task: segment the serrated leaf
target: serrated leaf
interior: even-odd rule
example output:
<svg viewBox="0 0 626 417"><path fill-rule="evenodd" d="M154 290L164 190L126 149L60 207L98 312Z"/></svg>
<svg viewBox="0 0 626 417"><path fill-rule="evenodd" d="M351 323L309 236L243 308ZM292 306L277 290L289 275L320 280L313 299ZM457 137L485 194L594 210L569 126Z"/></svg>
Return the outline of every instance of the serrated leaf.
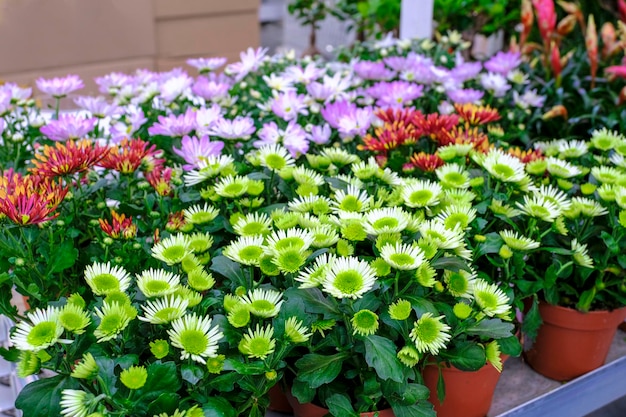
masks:
<svg viewBox="0 0 626 417"><path fill-rule="evenodd" d="M363 339L365 350L365 359L368 365L374 369L379 377L384 380L390 379L400 383L403 379L403 366L398 359L395 345L390 339L375 335L370 335Z"/></svg>
<svg viewBox="0 0 626 417"><path fill-rule="evenodd" d="M78 256L78 250L73 245L71 241L67 240L59 244L54 246L51 252L47 269L49 273L61 272L74 265Z"/></svg>
<svg viewBox="0 0 626 417"><path fill-rule="evenodd" d="M512 323L504 322L500 319L485 319L467 328L467 334L497 339L510 337L514 329L514 325Z"/></svg>
<svg viewBox="0 0 626 417"><path fill-rule="evenodd" d="M350 400L347 395L339 394L334 394L327 398L326 403L328 407L330 414L334 416L351 417L359 417L359 415L353 408Z"/></svg>

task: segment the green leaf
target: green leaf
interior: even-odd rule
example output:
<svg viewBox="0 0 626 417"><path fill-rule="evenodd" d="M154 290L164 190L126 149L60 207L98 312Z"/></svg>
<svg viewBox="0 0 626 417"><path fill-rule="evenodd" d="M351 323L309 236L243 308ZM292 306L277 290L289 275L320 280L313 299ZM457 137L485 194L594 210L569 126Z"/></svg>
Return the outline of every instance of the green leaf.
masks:
<svg viewBox="0 0 626 417"><path fill-rule="evenodd" d="M512 336L514 325L511 323L506 323L499 319L486 319L488 320L483 320L467 328L466 333L472 335L477 335L483 337L498 339L505 338Z"/></svg>
<svg viewBox="0 0 626 417"><path fill-rule="evenodd" d="M620 251L619 245L612 235L611 235L605 231L601 231L601 237L604 242L609 250L614 254L618 254Z"/></svg>
<svg viewBox="0 0 626 417"><path fill-rule="evenodd" d="M400 404L402 403L391 402L392 409L394 413L395 417L436 417L436 413L433 408L433 405L426 401L421 401L416 404L408 405Z"/></svg>
<svg viewBox="0 0 626 417"><path fill-rule="evenodd" d="M204 376L204 371L201 367L191 364L183 364L181 367L181 375L183 380L188 382L193 385L197 384Z"/></svg>
<svg viewBox="0 0 626 417"><path fill-rule="evenodd" d="M224 398L215 396L204 399L202 404L202 408L205 417L237 417L239 414L235 408Z"/></svg>
<svg viewBox="0 0 626 417"><path fill-rule="evenodd" d="M147 369L148 373L148 376L144 387L135 392L135 398L144 403L149 403L157 399L161 394L171 392L177 392L180 388L182 384L178 377L176 366L174 362L168 362L162 363L156 362L149 365Z"/></svg>
<svg viewBox="0 0 626 417"><path fill-rule="evenodd" d="M341 371L343 362L348 356L346 353L340 353L328 356L316 354L308 354L299 359L295 364L298 369L297 380L307 382L311 388L317 388L324 384L329 383L336 379Z"/></svg>
<svg viewBox="0 0 626 417"><path fill-rule="evenodd" d="M466 343L460 344L451 349L446 352L445 357L449 360L452 365L461 370L466 371L477 371L485 365L487 360L484 348L475 343L468 342Z"/></svg>
<svg viewBox="0 0 626 417"><path fill-rule="evenodd" d="M359 417L359 415L354 409L348 396L344 394L332 394L326 401L330 414L334 416Z"/></svg>
<svg viewBox="0 0 626 417"><path fill-rule="evenodd" d="M213 258L210 270L223 276L227 278L236 283L238 283L245 278L244 277L239 263L233 261L221 255Z"/></svg>
<svg viewBox="0 0 626 417"><path fill-rule="evenodd" d="M421 297L411 296L406 296L402 297L411 302L411 305L419 317L425 313L429 312L438 317L439 312L431 301Z"/></svg>
<svg viewBox="0 0 626 417"><path fill-rule="evenodd" d="M159 415L164 412L168 414L168 415L174 413L178 406L180 402L180 395L173 393L163 393L155 400L149 404L147 414L150 416Z"/></svg>
<svg viewBox="0 0 626 417"><path fill-rule="evenodd" d="M336 304L325 297L321 291L317 288L308 288L306 289L298 289L297 294L303 301L307 312L314 313L333 313L340 316L340 312Z"/></svg>
<svg viewBox="0 0 626 417"><path fill-rule="evenodd" d="M15 403L15 407L23 411L24 416L33 417L43 417L56 416L60 415L61 409L60 403L61 399L61 394L64 389L79 389L79 384L76 379L62 375L58 375L53 377L40 379L28 384L22 389L17 398Z"/></svg>
<svg viewBox="0 0 626 417"><path fill-rule="evenodd" d="M398 359L395 345L391 340L377 335L371 335L364 338L365 352L365 359L368 365L374 369L379 377L384 380L389 379L399 382L403 381L403 366Z"/></svg>
<svg viewBox="0 0 626 417"><path fill-rule="evenodd" d="M536 298L533 298L533 302L530 308L524 315L522 323L522 330L526 338L530 341L534 341L537 335L537 332L542 323L542 319L539 313L538 304Z"/></svg>
<svg viewBox="0 0 626 417"><path fill-rule="evenodd" d="M579 311L585 312L589 311L592 303L596 295L596 288L595 286L590 289L583 292L581 295L576 307Z"/></svg>
<svg viewBox="0 0 626 417"><path fill-rule="evenodd" d="M293 381L291 389L291 394L302 404L308 403L314 400L316 390L310 387L307 382L296 380Z"/></svg>
<svg viewBox="0 0 626 417"><path fill-rule="evenodd" d="M430 264L435 269L444 269L449 270L453 272L457 272L460 270L464 270L470 272L472 271L467 264L467 262L462 259L458 257L441 257Z"/></svg>
<svg viewBox="0 0 626 417"><path fill-rule="evenodd" d="M504 354L514 357L520 356L522 352L522 346L518 337L514 335L507 338L499 339L497 342L500 347L500 351Z"/></svg>
<svg viewBox="0 0 626 417"><path fill-rule="evenodd" d="M255 362L249 363L244 363L238 360L234 359L226 359L224 366L224 370L233 370L241 375L261 375L265 373L268 369L262 361Z"/></svg>
<svg viewBox="0 0 626 417"><path fill-rule="evenodd" d="M73 245L71 241L67 240L59 244L54 246L51 252L47 269L48 273L52 273L61 272L74 265L78 256L78 250Z"/></svg>

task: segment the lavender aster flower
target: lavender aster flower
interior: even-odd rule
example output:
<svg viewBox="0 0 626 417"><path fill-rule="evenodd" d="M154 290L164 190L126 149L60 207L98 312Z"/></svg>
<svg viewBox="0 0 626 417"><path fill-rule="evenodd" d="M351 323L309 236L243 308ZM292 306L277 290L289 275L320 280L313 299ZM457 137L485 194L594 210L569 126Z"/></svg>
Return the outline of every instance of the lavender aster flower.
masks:
<svg viewBox="0 0 626 417"><path fill-rule="evenodd" d="M461 83L474 78L481 72L482 68L482 64L479 62L465 62L459 64L454 68L450 71L450 75L456 82Z"/></svg>
<svg viewBox="0 0 626 417"><path fill-rule="evenodd" d="M6 127L6 123L5 123L4 119L0 118L0 137L4 131L5 127ZM1 143L1 138L0 141Z"/></svg>
<svg viewBox="0 0 626 417"><path fill-rule="evenodd" d="M314 100L322 102L344 98L345 93L350 87L350 79L344 77L339 73L335 73L332 77L328 76L323 77L322 83L315 81L310 83L306 86L307 92Z"/></svg>
<svg viewBox="0 0 626 417"><path fill-rule="evenodd" d="M349 117L345 116L340 118L338 129L340 136L345 142L357 136L364 136L369 128L370 127L373 115L373 110L369 107L357 109L353 116Z"/></svg>
<svg viewBox="0 0 626 417"><path fill-rule="evenodd" d="M309 138L310 140L319 145L327 144L330 139L331 133L331 127L326 123L320 126L312 126L311 131Z"/></svg>
<svg viewBox="0 0 626 417"><path fill-rule="evenodd" d="M187 59L187 64L197 69L199 72L201 74L209 72L214 71L226 64L228 58L222 57L213 57L209 58L203 58Z"/></svg>
<svg viewBox="0 0 626 417"><path fill-rule="evenodd" d="M181 96L190 94L189 93L194 80L186 73L181 69L179 68L167 73L162 74L162 83L160 86L161 96L167 103L171 103Z"/></svg>
<svg viewBox="0 0 626 417"><path fill-rule="evenodd" d="M525 93L521 97L517 91L513 91L513 98L516 105L524 109L531 107L543 107L546 97L537 94L537 91L534 89L523 92Z"/></svg>
<svg viewBox="0 0 626 417"><path fill-rule="evenodd" d="M226 119L222 117L215 121L214 126L209 130L210 134L224 139L235 140L239 139L244 140L248 140L250 136L256 131L252 118L239 116L232 120Z"/></svg>
<svg viewBox="0 0 626 417"><path fill-rule="evenodd" d="M385 67L385 62L359 61L354 64L353 68L355 73L361 78L365 80L387 80L393 77L394 72Z"/></svg>
<svg viewBox="0 0 626 417"><path fill-rule="evenodd" d="M259 131L257 136L261 139L254 142L253 147L260 148L267 145L271 145L279 143L283 144L289 151L293 157L297 157L299 155L307 152L309 147L307 134L304 130L295 120L291 120L285 129L280 129L275 122L266 123Z"/></svg>
<svg viewBox="0 0 626 417"><path fill-rule="evenodd" d="M99 87L99 91L104 94L109 94L116 95L117 92L122 89L123 86L132 81L132 77L126 74L114 72L104 76L95 78L95 82Z"/></svg>
<svg viewBox="0 0 626 417"><path fill-rule="evenodd" d="M271 121L272 122L265 123L258 132L257 136L261 139L254 142L253 144L256 148L260 148L263 146L275 144L280 142L283 134L281 130L275 122Z"/></svg>
<svg viewBox="0 0 626 417"><path fill-rule="evenodd" d="M31 98L32 94L32 88L28 87L29 88L23 88L15 83L7 83L0 87L0 91L1 90L8 92L11 97L12 102L17 103Z"/></svg>
<svg viewBox="0 0 626 417"><path fill-rule="evenodd" d="M271 100L271 110L279 117L286 121L292 120L297 118L299 114L306 115L308 114L307 106L305 102L307 96L300 94L298 94L294 91L288 91L282 94L278 94Z"/></svg>
<svg viewBox="0 0 626 417"><path fill-rule="evenodd" d="M318 79L320 77L325 74L325 69L318 68L314 62L311 62L305 66L307 67L301 68L300 66L294 65L290 66L285 69L285 77L293 82L295 82L307 85L311 82Z"/></svg>
<svg viewBox="0 0 626 417"><path fill-rule="evenodd" d="M217 104L213 104L210 108L201 108L196 111L196 133L199 135L206 135L219 119L222 118L222 111L221 107Z"/></svg>
<svg viewBox="0 0 626 417"><path fill-rule="evenodd" d="M4 115L10 111L12 107L11 103L12 99L11 93L7 91L3 90L0 90L0 116Z"/></svg>
<svg viewBox="0 0 626 417"><path fill-rule="evenodd" d="M188 134L196 129L196 116L194 111L190 108L183 114L180 115L158 116L158 122L148 128L148 132L151 136L158 135L177 137L181 137Z"/></svg>
<svg viewBox="0 0 626 417"><path fill-rule="evenodd" d="M377 100L376 105L380 107L402 107L409 104L414 100L422 96L424 86L404 81L395 81L393 82L380 82L365 90L366 93Z"/></svg>
<svg viewBox="0 0 626 417"><path fill-rule="evenodd" d="M70 75L61 78L57 77L50 79L39 78L36 81L37 88L41 91L58 99L64 97L69 94L80 89L84 88L84 84L78 75Z"/></svg>
<svg viewBox="0 0 626 417"><path fill-rule="evenodd" d="M434 82L437 78L433 70L434 66L430 63L414 62L407 66L400 74L400 79L408 81L413 81L419 83L428 85Z"/></svg>
<svg viewBox="0 0 626 417"><path fill-rule="evenodd" d="M249 48L245 51L240 53L240 62L233 63L227 66L225 70L226 73L234 76L236 80L241 80L252 71L256 71L263 61L268 51L268 48L256 48L258 49Z"/></svg>
<svg viewBox="0 0 626 417"><path fill-rule="evenodd" d="M182 157L188 164L183 165L183 169L188 171L200 167L200 162L205 161L210 157L215 156L219 156L224 146L224 143L220 141L210 141L208 136L204 135L199 139L194 136L183 136L181 143L181 148L172 147L173 152Z"/></svg>
<svg viewBox="0 0 626 417"><path fill-rule="evenodd" d="M493 73L482 74L480 79L481 85L487 90L492 91L495 97L503 97L510 88L505 77L499 74Z"/></svg>
<svg viewBox="0 0 626 417"><path fill-rule="evenodd" d="M91 96L79 96L74 101L79 107L88 111L95 117L102 118L121 115L122 109L116 105L108 103L104 97L100 96L95 97Z"/></svg>
<svg viewBox="0 0 626 417"><path fill-rule="evenodd" d="M95 118L85 118L77 114L70 113L60 115L58 120L52 120L40 128L41 133L50 139L56 141L61 141L82 139L84 137L94 129L97 119Z"/></svg>
<svg viewBox="0 0 626 417"><path fill-rule="evenodd" d="M484 93L485 92L473 89L455 89L449 90L446 93L448 97L452 102L460 104L464 104L475 103L483 97Z"/></svg>
<svg viewBox="0 0 626 417"><path fill-rule="evenodd" d="M222 83L210 80L204 77L200 77L192 87L192 92L197 95L209 101L216 101L221 99L227 96L230 88L230 85L226 83Z"/></svg>
<svg viewBox="0 0 626 417"><path fill-rule="evenodd" d="M521 63L521 54L514 52L504 52L500 51L483 64L488 71L495 73L506 76L509 72L518 67Z"/></svg>
<svg viewBox="0 0 626 417"><path fill-rule="evenodd" d="M112 140L115 144L125 138L129 138L135 134L147 121L147 119L142 109L132 105L127 107L124 116L125 122L119 121L113 124L110 130Z"/></svg>

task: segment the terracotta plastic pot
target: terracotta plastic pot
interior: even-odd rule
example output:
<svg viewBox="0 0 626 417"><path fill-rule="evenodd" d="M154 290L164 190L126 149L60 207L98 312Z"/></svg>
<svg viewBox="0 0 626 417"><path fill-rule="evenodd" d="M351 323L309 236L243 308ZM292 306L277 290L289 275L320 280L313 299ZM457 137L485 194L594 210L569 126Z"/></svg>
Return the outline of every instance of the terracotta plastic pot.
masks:
<svg viewBox="0 0 626 417"><path fill-rule="evenodd" d="M292 414L293 410L285 394L279 385L277 384L270 389L268 393L270 401L268 408L268 410L274 411L287 414Z"/></svg>
<svg viewBox="0 0 626 417"><path fill-rule="evenodd" d="M490 409L495 389L501 375L491 364L487 364L482 368L475 372L462 371L454 367L446 367L442 368L446 394L443 403L439 402L437 394L438 369L437 365L429 365L424 368L423 374L425 385L430 389L430 396L429 400L433 405L438 417L485 417Z"/></svg>
<svg viewBox="0 0 626 417"><path fill-rule="evenodd" d="M293 417L325 417L329 412L329 410L311 403L300 404L296 398L292 396L290 392L286 392L285 394L293 410ZM391 409L385 409L380 411L360 413L360 417L395 417L395 415Z"/></svg>
<svg viewBox="0 0 626 417"><path fill-rule="evenodd" d="M582 313L574 309L550 305L544 302L540 302L539 309L543 322L533 346L525 353L525 357L530 366L539 373L549 378L560 381L567 381L591 371L603 365L619 324L623 322L626 317L626 307L610 311L594 311L586 313Z"/></svg>

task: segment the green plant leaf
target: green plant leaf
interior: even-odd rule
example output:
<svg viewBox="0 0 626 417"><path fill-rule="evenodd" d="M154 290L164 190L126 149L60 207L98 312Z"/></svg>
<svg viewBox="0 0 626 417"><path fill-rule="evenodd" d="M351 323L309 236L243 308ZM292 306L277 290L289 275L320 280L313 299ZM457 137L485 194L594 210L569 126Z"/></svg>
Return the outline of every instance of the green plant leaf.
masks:
<svg viewBox="0 0 626 417"><path fill-rule="evenodd" d="M500 348L501 353L514 357L520 356L522 352L522 346L518 337L514 335L507 338L503 338L498 340L498 344Z"/></svg>
<svg viewBox="0 0 626 417"><path fill-rule="evenodd" d="M374 369L379 377L384 380L389 379L399 382L403 381L403 366L398 359L395 345L390 339L375 335L371 335L364 338L365 352L365 359L368 365Z"/></svg>
<svg viewBox="0 0 626 417"><path fill-rule="evenodd" d="M61 394L64 389L79 389L79 384L76 379L62 375L58 375L53 377L40 379L27 384L21 391L18 396L15 403L16 408L22 410L25 416L34 417L43 417L56 416L60 415L61 409L60 403L61 399Z"/></svg>
<svg viewBox="0 0 626 417"><path fill-rule="evenodd" d="M221 255L213 258L210 268L210 270L223 276L227 278L236 283L238 283L245 278L244 277L239 263L233 261Z"/></svg>
<svg viewBox="0 0 626 417"><path fill-rule="evenodd" d="M155 400L150 403L146 414L150 416L159 415L164 412L168 413L168 415L175 412L180 402L180 395L173 393L163 393Z"/></svg>
<svg viewBox="0 0 626 417"><path fill-rule="evenodd" d="M49 261L47 268L48 273L52 273L61 272L74 265L78 256L78 250L73 245L71 241L67 240L59 244L54 246L50 254Z"/></svg>
<svg viewBox="0 0 626 417"><path fill-rule="evenodd" d="M204 371L201 367L191 364L182 364L181 367L181 376L183 380L188 382L193 385L197 384L204 376Z"/></svg>
<svg viewBox="0 0 626 417"><path fill-rule="evenodd" d="M470 272L472 271L467 264L467 262L462 259L458 257L442 257L437 259L430 264L435 269L444 269L449 270L454 272L458 272L460 270L464 270Z"/></svg>
<svg viewBox="0 0 626 417"><path fill-rule="evenodd" d="M237 417L239 414L235 408L224 398L215 396L203 399L202 408L205 417Z"/></svg>
<svg viewBox="0 0 626 417"><path fill-rule="evenodd" d="M476 343L468 342L456 346L446 352L445 357L449 360L452 365L461 370L466 371L476 371L484 366L487 360L484 348Z"/></svg>
<svg viewBox="0 0 626 417"><path fill-rule="evenodd" d="M328 406L330 414L334 416L359 417L359 415L353 408L350 400L347 395L341 394L332 394L326 401L326 405Z"/></svg>
<svg viewBox="0 0 626 417"><path fill-rule="evenodd" d="M592 302L593 302L597 292L595 286L587 290L582 293L576 307L579 311L586 312L590 309Z"/></svg>
<svg viewBox="0 0 626 417"><path fill-rule="evenodd" d="M497 339L511 337L514 327L513 323L504 322L500 319L486 319L488 320L483 320L473 325L468 327L466 331L468 334Z"/></svg>
<svg viewBox="0 0 626 417"><path fill-rule="evenodd" d="M147 369L148 373L148 376L144 387L135 392L135 398L144 403L149 403L157 399L161 394L171 392L177 392L180 388L182 384L178 377L176 366L175 362L168 362L162 363L156 362L149 365Z"/></svg>
<svg viewBox="0 0 626 417"><path fill-rule="evenodd" d="M436 417L436 413L433 408L433 405L426 401L421 401L416 404L408 405L400 404L402 403L391 402L391 406L394 413L395 417Z"/></svg>
<svg viewBox="0 0 626 417"><path fill-rule="evenodd" d="M314 388L311 388L305 381L300 381L296 379L293 382L291 389L291 394L302 404L308 403L313 401L316 392Z"/></svg>
<svg viewBox="0 0 626 417"><path fill-rule="evenodd" d="M299 359L295 364L298 369L297 380L307 382L311 388L317 388L324 384L329 383L336 379L341 371L343 362L348 355L345 352L328 356L316 354L308 354Z"/></svg>
<svg viewBox="0 0 626 417"><path fill-rule="evenodd" d="M530 341L534 341L537 335L537 332L542 323L541 317L539 313L538 304L536 298L533 298L532 304L530 308L524 315L522 323L522 331L525 335L526 338Z"/></svg>
<svg viewBox="0 0 626 417"><path fill-rule="evenodd" d="M601 237L604 242L609 250L614 254L618 254L620 251L619 245L618 244L614 237L605 231L601 231Z"/></svg>
<svg viewBox="0 0 626 417"><path fill-rule="evenodd" d="M255 362L249 363L244 363L238 360L234 359L226 359L224 366L224 370L233 370L241 375L259 375L263 374L268 370L262 361Z"/></svg>

